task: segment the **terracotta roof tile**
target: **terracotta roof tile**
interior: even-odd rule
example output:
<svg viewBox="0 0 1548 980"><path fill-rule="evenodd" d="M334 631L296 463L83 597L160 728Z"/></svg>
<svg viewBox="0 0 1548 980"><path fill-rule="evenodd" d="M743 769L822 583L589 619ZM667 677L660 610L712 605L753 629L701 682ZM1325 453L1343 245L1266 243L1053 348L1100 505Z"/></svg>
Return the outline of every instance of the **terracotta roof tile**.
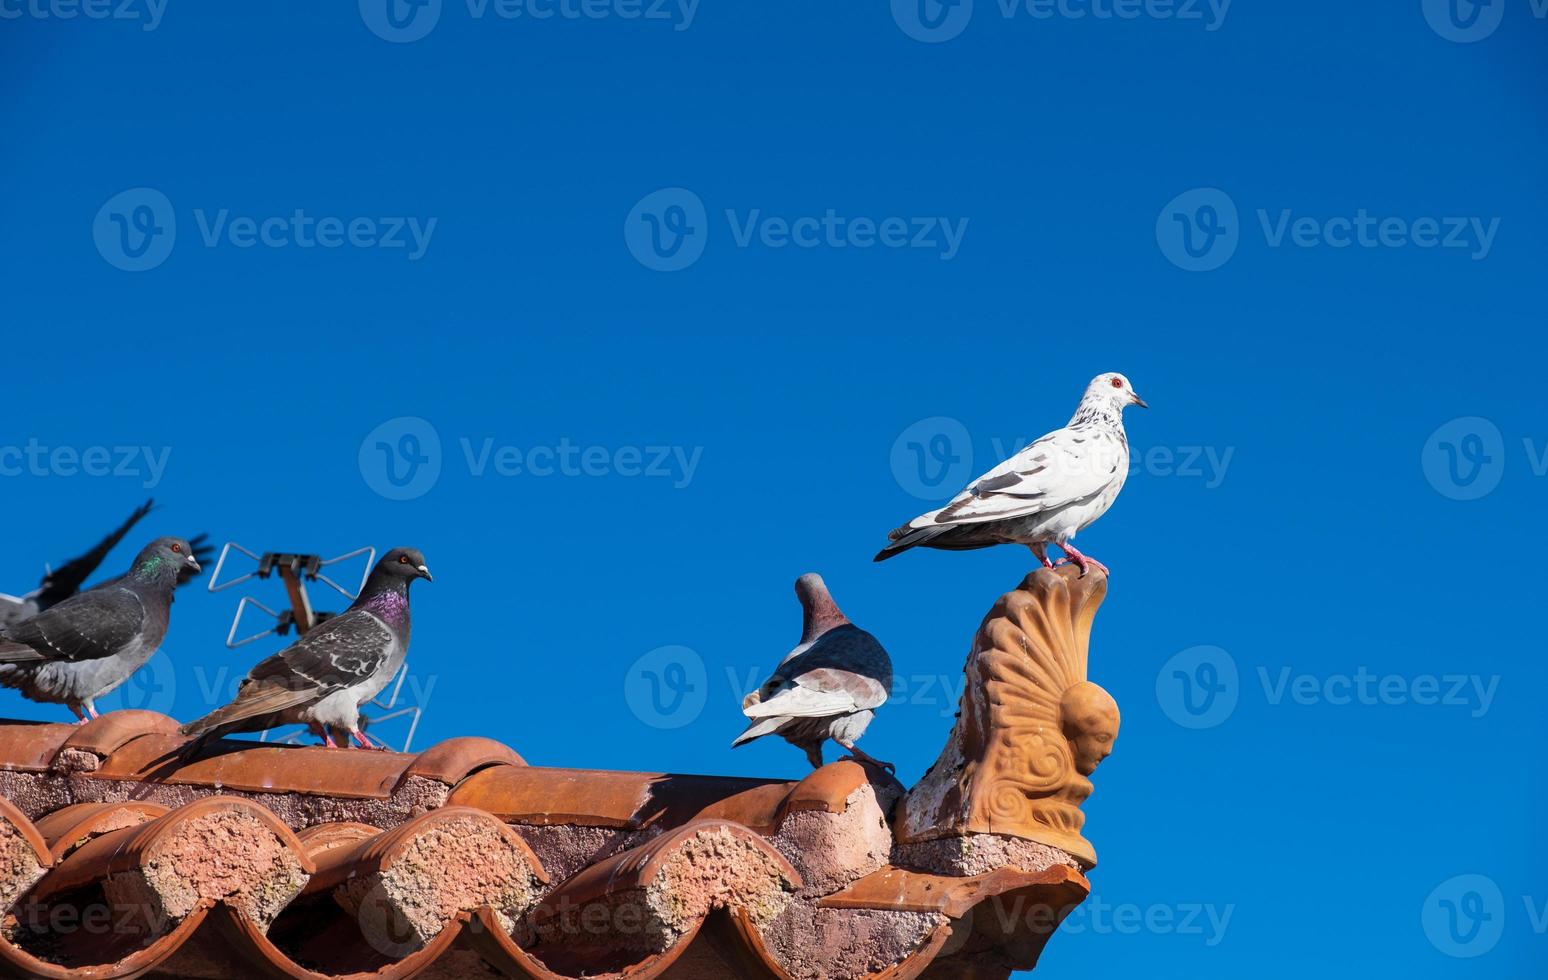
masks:
<svg viewBox="0 0 1548 980"><path fill-rule="evenodd" d="M0 941L0 975L82 980L151 977L406 978L429 971L438 977L498 973L541 980L728 975L788 979L806 951L842 942L853 926L882 930L891 946L868 980L904 980L949 955L963 976L1002 977L1005 970L960 958L999 941L1006 962L1039 948L1044 936L987 937L981 922L961 954L946 941L980 904L1004 895L1081 896L1086 880L1064 865L1034 873L1010 867L966 877L865 864L842 870L872 852L852 839L860 822L889 841L885 812L897 794L851 761L829 765L798 781L528 767L512 750L487 738L452 739L415 755L226 741L185 760L171 719L148 712L116 712L83 726L0 723L0 766L8 769L0 799L0 899L12 915ZM83 916L94 908L135 909L132 927L100 934L55 925L59 910ZM790 859L822 870L816 885L805 881ZM818 866L800 848L828 848Z"/></svg>
<svg viewBox="0 0 1548 980"><path fill-rule="evenodd" d="M77 731L77 726L67 724L12 722L5 722L3 736L0 740L0 769L17 771L42 772L50 768L66 740Z"/></svg>

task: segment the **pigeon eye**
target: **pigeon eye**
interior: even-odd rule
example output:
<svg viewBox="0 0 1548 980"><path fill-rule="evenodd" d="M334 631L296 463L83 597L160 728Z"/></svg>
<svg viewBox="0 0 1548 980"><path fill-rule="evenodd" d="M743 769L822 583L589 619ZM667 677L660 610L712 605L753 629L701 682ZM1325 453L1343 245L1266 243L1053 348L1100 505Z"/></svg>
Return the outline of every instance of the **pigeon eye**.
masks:
<svg viewBox="0 0 1548 980"><path fill-rule="evenodd" d="M399 560L400 564L408 564L410 559L405 555L400 555Z"/></svg>
<svg viewBox="0 0 1548 980"><path fill-rule="evenodd" d="M170 546L172 552L177 553L181 553L182 549L182 545L175 543Z"/></svg>
<svg viewBox="0 0 1548 980"><path fill-rule="evenodd" d="M1112 386L1115 388L1123 388L1123 380L1115 377L1111 381Z"/></svg>

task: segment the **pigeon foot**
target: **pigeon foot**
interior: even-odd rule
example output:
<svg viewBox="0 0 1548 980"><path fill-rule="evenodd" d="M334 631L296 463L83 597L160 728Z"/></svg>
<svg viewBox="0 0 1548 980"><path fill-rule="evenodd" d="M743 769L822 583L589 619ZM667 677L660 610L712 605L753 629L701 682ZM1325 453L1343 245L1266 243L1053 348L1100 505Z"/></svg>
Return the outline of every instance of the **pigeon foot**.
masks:
<svg viewBox="0 0 1548 980"><path fill-rule="evenodd" d="M1074 563L1080 570L1080 577L1084 577L1091 568L1097 569L1105 575L1110 575L1110 571L1107 566L1083 554L1069 545L1059 545L1065 552L1065 556L1054 562L1054 567L1068 563Z"/></svg>
<svg viewBox="0 0 1548 980"><path fill-rule="evenodd" d="M391 748L383 741L362 731L357 731L351 734L358 743L361 749L381 751L391 751Z"/></svg>
<svg viewBox="0 0 1548 980"><path fill-rule="evenodd" d="M868 764L881 769L890 775L895 775L896 768L894 764L876 759L854 745L846 745L842 742L838 743L849 751L850 755L839 761L853 761L863 765Z"/></svg>
<svg viewBox="0 0 1548 980"><path fill-rule="evenodd" d="M1053 568L1054 564L1048 558L1046 554L1047 543L1036 543L1027 545L1044 568Z"/></svg>

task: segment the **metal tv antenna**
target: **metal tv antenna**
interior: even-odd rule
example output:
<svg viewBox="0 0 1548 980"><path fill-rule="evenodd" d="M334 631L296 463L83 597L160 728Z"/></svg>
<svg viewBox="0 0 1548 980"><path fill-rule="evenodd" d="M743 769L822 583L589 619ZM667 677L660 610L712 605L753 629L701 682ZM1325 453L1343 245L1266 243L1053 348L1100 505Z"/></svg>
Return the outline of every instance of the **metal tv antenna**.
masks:
<svg viewBox="0 0 1548 980"><path fill-rule="evenodd" d="M207 586L210 593L223 591L250 580L267 580L277 575L286 588L289 608L278 611L249 595L244 595L238 603L225 643L228 648L235 649L271 635L286 636L293 626L299 636L303 636L336 613L314 611L307 585L319 581L352 602L357 597L375 563L376 553L374 547L363 547L326 560L317 554L294 552L254 552L235 542L227 542L223 547ZM406 661L391 685L391 695L385 703L378 697L367 702L388 712L373 718L362 716L362 735L366 726L406 716L412 717L401 752L408 752L422 713L422 706L395 707L409 669ZM367 555L359 582L352 591L331 578L323 570L349 561L362 555ZM263 630L238 638L244 614L250 605L273 618L274 624ZM255 562L253 570L223 582L219 580L231 552L240 553ZM286 744L298 744L302 733L294 733L279 741ZM387 747L381 739L365 734L367 738ZM268 733L264 731L259 741L267 741Z"/></svg>

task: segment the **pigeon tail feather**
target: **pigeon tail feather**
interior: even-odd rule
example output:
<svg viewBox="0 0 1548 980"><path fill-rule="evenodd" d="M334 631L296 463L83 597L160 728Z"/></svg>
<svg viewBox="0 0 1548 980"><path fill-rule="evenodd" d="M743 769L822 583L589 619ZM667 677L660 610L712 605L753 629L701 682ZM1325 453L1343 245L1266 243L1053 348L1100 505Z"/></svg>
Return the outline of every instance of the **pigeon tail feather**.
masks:
<svg viewBox="0 0 1548 980"><path fill-rule="evenodd" d="M777 716L756 720L742 733L733 741L732 746L734 748L761 737L775 732L789 719L783 716Z"/></svg>
<svg viewBox="0 0 1548 980"><path fill-rule="evenodd" d="M24 644L0 641L0 663L24 663L41 661L47 659L44 655L34 648Z"/></svg>
<svg viewBox="0 0 1548 980"><path fill-rule="evenodd" d="M313 689L290 690L280 685L252 694L239 694L238 699L195 721L180 726L179 731L186 736L216 736L239 730L243 722L256 718L266 718L270 715L302 705L319 697Z"/></svg>

